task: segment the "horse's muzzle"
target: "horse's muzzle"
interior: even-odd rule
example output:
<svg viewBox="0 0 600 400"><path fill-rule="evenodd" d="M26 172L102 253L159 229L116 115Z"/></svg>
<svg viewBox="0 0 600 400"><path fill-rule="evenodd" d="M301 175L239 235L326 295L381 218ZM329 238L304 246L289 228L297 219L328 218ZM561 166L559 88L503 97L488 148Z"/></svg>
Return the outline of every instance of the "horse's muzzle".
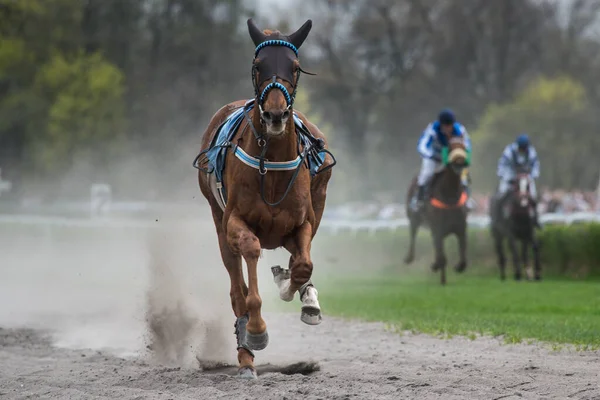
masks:
<svg viewBox="0 0 600 400"><path fill-rule="evenodd" d="M461 175L463 171L466 167L466 165L464 164L450 163L450 168L451 166L452 171L459 175Z"/></svg>
<svg viewBox="0 0 600 400"><path fill-rule="evenodd" d="M284 133L286 125L289 119L291 112L287 109L283 110L278 110L262 111L261 118L266 127L267 134L271 136L278 136Z"/></svg>

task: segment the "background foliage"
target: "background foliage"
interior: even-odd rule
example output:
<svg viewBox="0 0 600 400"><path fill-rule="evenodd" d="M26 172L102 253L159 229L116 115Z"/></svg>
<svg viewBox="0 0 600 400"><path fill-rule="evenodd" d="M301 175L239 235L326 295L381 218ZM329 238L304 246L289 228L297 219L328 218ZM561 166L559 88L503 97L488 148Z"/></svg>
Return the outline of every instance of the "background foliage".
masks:
<svg viewBox="0 0 600 400"><path fill-rule="evenodd" d="M452 107L473 136L476 147L475 190L491 190L495 185L494 166L502 148L520 132L530 133L542 159L542 184L551 187L593 189L598 179L598 109L600 102L599 0L506 0L498 3L486 0L401 0L315 0L281 3L280 14L254 0L0 0L0 164L4 177L15 182L15 195L35 189L44 195L88 192L89 182L106 181L113 185L116 195L146 198L181 198L180 188L192 186L190 165L209 117L226 102L252 96L249 70L254 47L246 32L245 19L254 15L262 27L277 27L287 33L310 17L315 25L300 53L303 67L319 75L302 79L298 108L320 122L341 162L331 185L336 189L331 201L368 198L379 192L391 193L399 200L417 167L416 143L420 133L442 107ZM43 182L60 183L40 187Z"/></svg>

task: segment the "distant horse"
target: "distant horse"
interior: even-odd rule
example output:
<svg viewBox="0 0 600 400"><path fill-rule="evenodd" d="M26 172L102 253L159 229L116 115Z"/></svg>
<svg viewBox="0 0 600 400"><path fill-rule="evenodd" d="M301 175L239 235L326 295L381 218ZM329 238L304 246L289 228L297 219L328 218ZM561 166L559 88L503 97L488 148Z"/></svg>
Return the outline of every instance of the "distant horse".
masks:
<svg viewBox="0 0 600 400"><path fill-rule="evenodd" d="M446 267L447 261L444 249L444 239L451 234L455 234L458 238L460 257L459 263L455 266L455 270L460 273L466 269L467 263L466 251L467 247L467 213L466 204L468 197L461 179L463 170L468 166L467 154L464 143L462 138L453 138L450 142L448 150L448 161L441 171L435 174L429 185L429 196L423 210L415 213L409 206L410 200L417 189L417 177L413 179L407 194L407 208L406 212L410 223L410 241L409 250L404 262L408 264L414 260L415 254L415 240L419 227L423 224L427 224L431 231L435 252L435 260L431 267L434 272L441 269L441 285L446 284Z"/></svg>
<svg viewBox="0 0 600 400"><path fill-rule="evenodd" d="M193 163L199 170L199 186L211 209L223 262L229 274L231 285L230 294L233 311L237 319L235 323L240 377L252 379L257 377L254 361L254 351L265 349L268 343L267 326L261 315L262 300L259 294L257 265L263 249L275 249L283 246L290 252L289 269L273 267L272 271L282 299L290 302L298 291L302 305L301 321L314 326L322 321L316 290L311 281L313 266L310 253L312 240L317 232L325 207L327 187L335 160L328 150L325 136L304 115L292 108L300 75L303 71L298 60L298 51L313 25L309 19L299 30L286 37L278 31L260 30L250 18L248 24L249 33L256 47L252 70L255 99L230 103L219 110L212 118L203 136L201 152ZM241 258L247 263L248 287L244 279Z"/></svg>
<svg viewBox="0 0 600 400"><path fill-rule="evenodd" d="M490 208L491 226L491 232L494 240L500 271L500 276L502 280L506 279L505 269L506 259L504 252L504 238L508 241L509 247L513 260L515 280L521 280L522 276L521 263L525 266L529 279L531 279L530 269L527 268L529 246L533 249L534 265L534 280L541 280L541 266L539 252L539 243L535 233L533 202L530 192L529 175L521 172L513 183L512 191L506 200L504 206L500 208L498 195L493 200ZM519 257L516 242L521 242L521 253Z"/></svg>

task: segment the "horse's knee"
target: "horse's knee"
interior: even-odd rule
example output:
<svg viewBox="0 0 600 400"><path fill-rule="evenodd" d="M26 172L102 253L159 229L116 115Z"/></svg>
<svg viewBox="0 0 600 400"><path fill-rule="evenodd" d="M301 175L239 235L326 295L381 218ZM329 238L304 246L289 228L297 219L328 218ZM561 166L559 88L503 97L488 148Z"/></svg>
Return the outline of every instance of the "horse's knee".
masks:
<svg viewBox="0 0 600 400"><path fill-rule="evenodd" d="M313 264L311 260L307 258L299 258L292 263L291 274L291 280L294 285L302 286L303 285L310 280L312 273L313 268Z"/></svg>
<svg viewBox="0 0 600 400"><path fill-rule="evenodd" d="M258 239L254 234L248 233L243 233L239 239L239 248L241 253L245 258L254 259L259 259L261 252L261 247L260 243Z"/></svg>

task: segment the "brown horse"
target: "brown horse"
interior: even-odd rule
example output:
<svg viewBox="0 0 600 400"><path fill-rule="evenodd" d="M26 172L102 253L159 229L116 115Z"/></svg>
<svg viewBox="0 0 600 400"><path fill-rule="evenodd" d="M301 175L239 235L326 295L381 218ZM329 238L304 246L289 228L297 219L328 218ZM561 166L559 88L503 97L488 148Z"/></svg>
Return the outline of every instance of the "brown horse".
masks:
<svg viewBox="0 0 600 400"><path fill-rule="evenodd" d="M505 202L505 207L500 207L498 195L493 200L490 208L491 224L491 233L494 239L500 272L501 281L506 279L506 259L504 251L504 239L508 242L514 268L514 280L522 280L522 274L521 265L525 266L528 279L541 280L541 264L539 250L539 242L535 235L534 210L534 203L530 192L529 173L519 173L514 181L512 190ZM530 245L533 251L534 265L534 272L532 275L528 265L528 255ZM521 255L517 250L517 241L521 242Z"/></svg>
<svg viewBox="0 0 600 400"><path fill-rule="evenodd" d="M328 151L325 136L305 116L292 108L301 69L297 52L313 25L309 19L299 30L287 37L278 31L260 30L250 18L248 24L249 33L256 47L252 70L255 98L248 101L236 101L221 108L212 118L203 136L201 152L193 164L200 170L198 175L200 190L210 205L217 233L221 256L231 282L230 296L233 310L237 319L235 323L240 377L253 379L257 377L253 351L264 349L268 343L267 326L261 315L262 300L259 293L257 266L262 249L286 248L290 253L289 270L273 266L272 271L282 299L292 301L298 291L302 305L301 321L313 325L320 323L321 318L317 292L311 282L313 266L310 252L312 240L317 232L325 207L327 186L335 160ZM244 280L241 258L247 263L248 286Z"/></svg>
<svg viewBox="0 0 600 400"><path fill-rule="evenodd" d="M441 285L446 284L446 267L447 261L444 250L444 239L451 234L455 234L458 238L460 257L459 263L455 267L456 272L462 272L466 269L467 263L466 251L467 247L466 233L467 227L467 212L466 205L467 197L461 177L463 171L467 164L467 153L462 138L452 138L449 145L448 162L441 171L435 174L430 183L430 196L422 211L414 212L409 205L414 192L417 188L417 177L413 179L407 194L407 214L410 225L410 239L409 250L404 262L408 264L414 260L415 252L415 240L420 225L427 224L430 229L435 250L435 260L431 267L433 271L441 270Z"/></svg>

